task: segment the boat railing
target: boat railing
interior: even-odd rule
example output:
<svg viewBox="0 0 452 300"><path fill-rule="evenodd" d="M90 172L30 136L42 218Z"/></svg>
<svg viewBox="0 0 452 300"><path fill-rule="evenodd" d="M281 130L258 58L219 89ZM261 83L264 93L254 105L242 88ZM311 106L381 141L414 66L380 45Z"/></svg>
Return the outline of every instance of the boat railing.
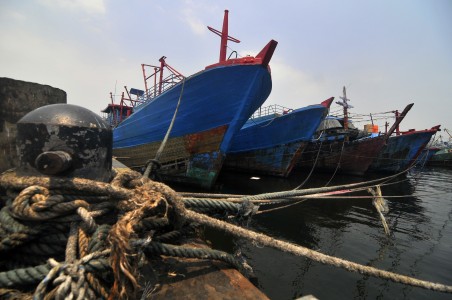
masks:
<svg viewBox="0 0 452 300"><path fill-rule="evenodd" d="M251 117L252 119L266 116L271 115L278 115L276 116L287 114L294 110L291 109L277 104L273 104L275 105L264 106L266 107L260 107Z"/></svg>
<svg viewBox="0 0 452 300"><path fill-rule="evenodd" d="M131 94L125 85L125 90L127 94L127 97L124 92L121 95L121 99L119 103L115 103L113 93L110 93L111 102L106 109L101 112L103 113L102 117L110 126L115 127L134 112L137 107L144 103L138 97L132 98Z"/></svg>
<svg viewBox="0 0 452 300"><path fill-rule="evenodd" d="M142 97L143 101L149 101L151 100L165 91L169 89L180 82L181 78L180 77L173 74L171 74L162 80L162 84L160 85L154 85L148 89Z"/></svg>
<svg viewBox="0 0 452 300"><path fill-rule="evenodd" d="M142 64L142 69L145 88L145 92L140 98L143 102L147 102L151 101L158 96L164 92L170 89L181 81L185 78L182 74L175 69L169 65L165 61L166 57L162 56L159 60L161 66L157 66ZM168 75L164 75L164 70L169 71ZM149 69L151 70L150 75L146 75L149 73Z"/></svg>

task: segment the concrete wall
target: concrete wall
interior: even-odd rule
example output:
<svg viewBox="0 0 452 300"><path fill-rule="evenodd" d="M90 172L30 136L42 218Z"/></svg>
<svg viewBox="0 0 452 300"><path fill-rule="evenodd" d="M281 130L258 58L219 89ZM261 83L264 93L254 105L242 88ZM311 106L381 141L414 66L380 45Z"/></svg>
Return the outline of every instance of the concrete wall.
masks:
<svg viewBox="0 0 452 300"><path fill-rule="evenodd" d="M67 96L65 91L46 85L0 77L0 173L17 165L16 140L16 123L27 113L37 108L50 104L63 103L67 103Z"/></svg>

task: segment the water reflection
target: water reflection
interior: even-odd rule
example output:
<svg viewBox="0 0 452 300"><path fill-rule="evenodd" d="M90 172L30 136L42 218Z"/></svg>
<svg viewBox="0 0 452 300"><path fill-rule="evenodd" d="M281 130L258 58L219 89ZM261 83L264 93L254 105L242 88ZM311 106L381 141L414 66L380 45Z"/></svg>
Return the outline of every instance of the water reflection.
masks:
<svg viewBox="0 0 452 300"><path fill-rule="evenodd" d="M382 194L387 197L390 211L385 215L392 233L389 237L385 235L378 215L370 199L312 199L292 207L253 217L249 225L251 229L331 255L401 274L451 285L452 261L446 258L452 254L452 192L450 186L452 179L452 170L444 170L428 169L421 172L414 172L396 179L390 184L382 185ZM321 264L272 249L260 247L245 241L233 241L230 247L235 250L240 249L254 269L259 281L259 286L271 299L291 299L308 294L312 294L321 299L355 299L378 298L423 299L430 297L437 299L447 299L449 295L395 283L390 281L361 275ZM305 180L307 174L295 173L287 179L261 176L257 180L248 174L224 173L220 176L217 191L221 193L246 194L258 194L292 189ZM317 174L308 180L304 188L324 186L331 179L329 174ZM329 185L335 185L363 181L361 177L336 176ZM366 176L365 180L375 179ZM368 195L365 191L360 195Z"/></svg>
<svg viewBox="0 0 452 300"><path fill-rule="evenodd" d="M385 235L379 216L370 199L345 198L329 199L311 199L291 207L254 216L247 225L250 229L330 255L393 272L443 284L452 284L452 262L449 258L452 254L452 169L417 169L382 185L382 194L388 200L389 211L385 216L391 231L390 237ZM400 299L450 299L450 294L435 292L349 272L276 250L233 238L221 232L208 230L205 237L217 248L231 252L240 251L253 268L258 280L258 286L272 299L293 299L309 293L321 299L373 299L377 298ZM219 177L215 193L250 195L290 190L298 186L308 177L308 173L296 172L286 179L268 176L223 172ZM302 188L308 188L347 184L375 179L375 175L364 177L353 177L341 175L331 178L331 174L313 174ZM354 195L368 196L368 192L364 191Z"/></svg>

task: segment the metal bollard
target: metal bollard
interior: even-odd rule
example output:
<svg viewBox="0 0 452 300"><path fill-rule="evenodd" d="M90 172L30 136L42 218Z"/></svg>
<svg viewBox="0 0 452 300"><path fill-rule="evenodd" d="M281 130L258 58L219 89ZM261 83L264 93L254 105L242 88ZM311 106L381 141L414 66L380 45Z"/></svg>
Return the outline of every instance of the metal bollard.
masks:
<svg viewBox="0 0 452 300"><path fill-rule="evenodd" d="M41 107L28 113L17 122L17 148L19 160L18 175L27 176L37 176L41 175L71 177L77 177L106 182L110 180L112 165L112 131L110 126L99 116L85 108L69 104L54 104Z"/></svg>

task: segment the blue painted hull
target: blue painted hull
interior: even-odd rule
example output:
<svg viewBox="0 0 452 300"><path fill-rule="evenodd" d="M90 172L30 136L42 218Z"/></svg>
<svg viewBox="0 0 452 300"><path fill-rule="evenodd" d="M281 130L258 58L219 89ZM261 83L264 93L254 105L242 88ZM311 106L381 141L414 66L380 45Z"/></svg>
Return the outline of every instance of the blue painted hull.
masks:
<svg viewBox="0 0 452 300"><path fill-rule="evenodd" d="M271 115L263 117L250 119L234 137L226 157L225 167L236 170L264 174L287 177L290 173L308 141L309 141L328 111L327 107L320 105L313 105L295 110L287 114L279 115Z"/></svg>
<svg viewBox="0 0 452 300"><path fill-rule="evenodd" d="M144 168L148 159L153 159L169 127L180 96L181 100L177 115L166 146L160 159L162 166L159 171L160 177L165 181L174 181L191 184L207 188L212 187L222 166L225 154L229 148L232 138L240 129L253 112L266 100L271 91L272 85L269 70L261 65L231 65L218 67L202 71L186 78L181 97L182 82L171 88L138 109L118 126L113 130L113 153L119 161L132 168L137 169Z"/></svg>
<svg viewBox="0 0 452 300"><path fill-rule="evenodd" d="M401 172L409 168L416 160L431 139L432 135L436 133L436 130L428 130L424 131L412 132L397 136L391 136L388 140L386 145L382 150L377 158L373 162L369 168L369 172L377 172L396 173Z"/></svg>

